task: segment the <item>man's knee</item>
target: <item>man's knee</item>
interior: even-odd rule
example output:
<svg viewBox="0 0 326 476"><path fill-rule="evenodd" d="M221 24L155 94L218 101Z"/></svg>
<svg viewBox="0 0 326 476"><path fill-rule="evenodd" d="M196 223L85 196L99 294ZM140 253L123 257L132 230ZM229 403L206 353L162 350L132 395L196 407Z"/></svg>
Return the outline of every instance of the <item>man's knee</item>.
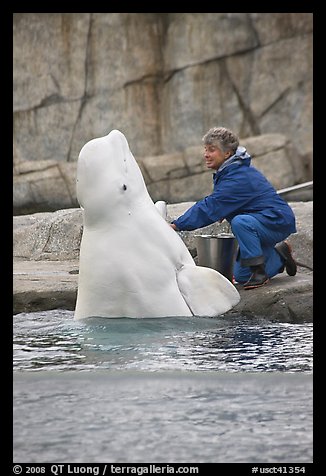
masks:
<svg viewBox="0 0 326 476"><path fill-rule="evenodd" d="M248 215L238 215L234 217L231 222L231 227L233 232L236 233L241 230L246 229L250 226L251 221L251 217Z"/></svg>

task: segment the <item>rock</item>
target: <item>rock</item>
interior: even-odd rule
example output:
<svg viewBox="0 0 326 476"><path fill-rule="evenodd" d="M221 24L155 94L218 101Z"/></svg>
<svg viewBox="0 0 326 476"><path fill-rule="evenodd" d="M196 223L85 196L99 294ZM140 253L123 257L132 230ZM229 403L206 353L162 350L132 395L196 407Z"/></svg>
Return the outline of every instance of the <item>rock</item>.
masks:
<svg viewBox="0 0 326 476"><path fill-rule="evenodd" d="M82 212L80 208L76 209L60 210L52 213L47 212L18 216L14 217L13 238L13 250L14 258L33 260L52 260L59 261L79 259L79 251L82 232Z"/></svg>
<svg viewBox="0 0 326 476"><path fill-rule="evenodd" d="M241 286L236 285L240 293L241 299L238 305L226 314L239 314L250 317L259 316L275 321L296 323L307 322L313 322L313 282L312 271L301 269L294 277L290 277L285 273L276 276L270 280L267 284L260 288L253 290L244 290Z"/></svg>
<svg viewBox="0 0 326 476"><path fill-rule="evenodd" d="M154 201L163 200L169 203L178 203L190 200L198 200L212 192L212 171L207 168L203 159L203 145L186 147L182 152L136 158L141 170L150 195ZM51 160L24 160L16 163L14 167L14 180L13 195L14 215L78 207L76 192L76 162L66 162ZM265 134L257 136L248 137L239 141L245 146L252 157L252 164L260 170L266 176L276 189L283 189L304 180L307 173L305 169L305 159L297 154L289 140L282 134ZM302 194L297 197L299 201Z"/></svg>
<svg viewBox="0 0 326 476"><path fill-rule="evenodd" d="M26 261L14 260L14 314L25 312L31 312L56 309L75 310L78 282L78 268L79 262L75 260L69 261ZM286 322L313 322L313 295L312 272L301 271L294 277L290 277L285 274L279 275L275 277L263 287L255 290L245 291L240 285L236 285L241 297L240 303L228 312L225 316L236 314L249 317L261 316L271 320Z"/></svg>
<svg viewBox="0 0 326 476"><path fill-rule="evenodd" d="M78 260L66 261L25 261L15 260L13 268L13 291L14 299L13 310L15 314L22 312L32 312L44 310L61 309L74 310L76 299L78 283Z"/></svg>
<svg viewBox="0 0 326 476"><path fill-rule="evenodd" d="M313 13L175 13L13 13L13 115L14 164L48 160L50 169L14 177L14 206L17 213L33 213L77 206L70 185L72 168L83 145L94 137L107 134L116 127L126 135L136 160L168 156L169 162L176 155L177 166L164 171L164 162L159 164L149 186L154 200L163 199L170 203L199 199L212 185L201 169L187 169L185 174L178 154L186 155L185 148L198 146L204 133L213 125L231 125L241 138L285 134L294 151L285 157L283 144L270 155L257 157L257 163L274 175L276 186L284 187L312 179L313 97L312 79L313 39ZM162 178L162 173L170 173L169 180ZM284 166L282 171L273 161ZM60 164L68 164L67 171Z"/></svg>
<svg viewBox="0 0 326 476"><path fill-rule="evenodd" d="M285 132L306 153L312 153L312 67L313 13L182 13L14 13L13 21L14 140L18 157L24 160L49 159L75 161L82 145L101 132L108 133L107 127L120 127L131 143L135 143L134 154L142 156L173 153L182 149L185 144L194 145L210 125L232 123L243 137L264 133Z"/></svg>
<svg viewBox="0 0 326 476"><path fill-rule="evenodd" d="M48 212L13 217L13 252L14 258L30 260L53 260L57 261L74 260L79 258L79 250L82 233L82 212L80 208L61 210L52 213ZM312 251L313 245L313 202L294 202L290 204L296 216L297 228L297 233L290 236L289 241L293 247L294 258L311 270L313 265L313 255ZM215 234L228 231L228 225L225 220L222 224L216 223L198 230L180 232L180 235L185 242L193 257L197 255L195 236L199 234ZM186 211L194 202L184 202L176 204L167 204L167 221L169 222L176 218Z"/></svg>
<svg viewBox="0 0 326 476"><path fill-rule="evenodd" d="M59 309L74 310L75 306L78 284L79 249L82 230L82 213L80 209L62 210L52 213L43 213L14 217L14 313ZM313 322L313 298L312 247L313 243L312 220L313 202L297 202L291 204L297 219L297 233L290 236L289 240L293 247L294 256L301 264L295 277L290 277L285 273L276 276L260 289L245 291L240 285L236 285L240 293L241 299L239 304L225 315L238 314L245 316L264 316L269 319L285 322ZM225 221L221 224L214 224L193 232L179 232L196 261L195 234L216 234L221 231L227 231L227 225ZM168 205L168 220L175 218L184 212L193 202Z"/></svg>
<svg viewBox="0 0 326 476"><path fill-rule="evenodd" d="M78 206L76 195L76 172L77 164L52 160L36 160L34 161L22 161L14 165L13 186L13 209L14 215L47 211L69 208Z"/></svg>

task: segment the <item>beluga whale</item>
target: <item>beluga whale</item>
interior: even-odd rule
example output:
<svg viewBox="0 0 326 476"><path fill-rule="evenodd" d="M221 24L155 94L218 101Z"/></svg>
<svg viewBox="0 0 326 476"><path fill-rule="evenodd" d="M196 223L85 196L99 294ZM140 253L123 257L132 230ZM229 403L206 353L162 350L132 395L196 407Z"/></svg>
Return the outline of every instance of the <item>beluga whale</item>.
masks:
<svg viewBox="0 0 326 476"><path fill-rule="evenodd" d="M130 149L125 134L115 129L104 136L92 139L83 146L78 157L76 183L77 199L83 213L83 230L80 248L78 288L74 318L78 320L92 317L115 318L148 318L200 316L214 317L225 313L238 303L240 299L238 291L230 281L216 270L196 265L187 247L179 234L172 229L164 216L164 202L160 201L155 204L148 192L141 170Z"/></svg>

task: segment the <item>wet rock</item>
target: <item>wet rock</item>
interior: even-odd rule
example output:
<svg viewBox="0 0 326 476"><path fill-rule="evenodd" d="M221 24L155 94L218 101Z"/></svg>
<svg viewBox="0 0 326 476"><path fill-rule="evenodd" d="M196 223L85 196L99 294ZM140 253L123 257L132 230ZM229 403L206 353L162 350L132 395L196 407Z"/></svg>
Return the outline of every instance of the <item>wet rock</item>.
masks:
<svg viewBox="0 0 326 476"><path fill-rule="evenodd" d="M14 314L22 312L31 312L56 309L61 309L74 310L76 300L78 284L78 260L66 261L29 261L15 259L13 269L13 308Z"/></svg>
<svg viewBox="0 0 326 476"><path fill-rule="evenodd" d="M267 284L260 288L253 290L244 290L241 285L236 285L241 297L239 304L226 314L226 316L235 313L250 317L255 317L260 316L274 321L295 323L308 322L313 322L313 294L312 271L303 270L301 269L295 277L291 277L284 273L276 276L270 280Z"/></svg>
<svg viewBox="0 0 326 476"><path fill-rule="evenodd" d="M64 261L28 261L14 260L14 314L22 312L31 312L55 309L61 309L74 310L76 300L78 284L78 260ZM235 284L241 296L240 303L227 313L225 317L235 314L250 317L261 316L271 320L296 323L305 322L313 322L313 280L311 271L300 270L295 277L289 277L284 273L273 278L264 286L258 289L247 291L243 289L241 285Z"/></svg>

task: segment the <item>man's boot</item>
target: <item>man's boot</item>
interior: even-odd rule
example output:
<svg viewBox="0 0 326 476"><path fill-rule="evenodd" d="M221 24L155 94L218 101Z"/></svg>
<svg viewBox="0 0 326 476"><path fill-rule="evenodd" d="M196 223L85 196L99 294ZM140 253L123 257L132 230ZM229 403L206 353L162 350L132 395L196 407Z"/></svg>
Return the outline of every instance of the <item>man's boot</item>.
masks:
<svg viewBox="0 0 326 476"><path fill-rule="evenodd" d="M244 289L247 290L253 289L261 286L265 284L269 281L269 278L265 271L265 267L264 264L258 264L260 265L250 266L252 273L249 279L244 285Z"/></svg>
<svg viewBox="0 0 326 476"><path fill-rule="evenodd" d="M295 261L292 255L292 250L289 243L287 241L283 241L275 245L275 249L279 254L281 257L285 267L286 271L289 276L295 276L297 271L297 266Z"/></svg>

